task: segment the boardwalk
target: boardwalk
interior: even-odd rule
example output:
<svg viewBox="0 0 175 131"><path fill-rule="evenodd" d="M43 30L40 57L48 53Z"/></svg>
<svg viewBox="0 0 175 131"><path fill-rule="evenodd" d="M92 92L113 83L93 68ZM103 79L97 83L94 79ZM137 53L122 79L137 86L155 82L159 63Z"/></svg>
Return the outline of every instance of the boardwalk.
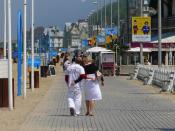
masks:
<svg viewBox="0 0 175 131"><path fill-rule="evenodd" d="M103 95L103 100L97 103L94 117L85 116L85 106L83 100L82 114L77 117L73 117L69 116L69 111L67 107L66 94L66 86L63 80L63 77L59 77L63 74L60 71L59 75L54 78L55 86L49 88L50 89L44 98L37 106L34 110L27 118L22 125L20 129L22 131L175 131L175 102L169 100L160 95L155 93L151 93L146 89L141 87L133 81L126 80L126 78L119 77L113 78L105 78L105 85L102 89Z"/></svg>

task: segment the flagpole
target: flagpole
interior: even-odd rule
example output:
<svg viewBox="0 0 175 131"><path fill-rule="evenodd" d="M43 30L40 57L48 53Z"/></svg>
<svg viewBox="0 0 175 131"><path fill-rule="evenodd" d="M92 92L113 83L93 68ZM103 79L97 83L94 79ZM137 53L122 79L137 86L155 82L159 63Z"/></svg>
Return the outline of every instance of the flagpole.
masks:
<svg viewBox="0 0 175 131"><path fill-rule="evenodd" d="M23 86L24 86L23 88L24 96L25 99L26 95L26 77L27 75L26 70L27 72L26 67L26 8L27 4L26 0L24 0L24 29L23 33L24 33L23 37L24 41L23 46L24 44L24 49L23 54L24 52L23 56L24 54L23 58L24 56L23 60L24 59L23 61L24 65L24 78L23 83L24 81Z"/></svg>
<svg viewBox="0 0 175 131"><path fill-rule="evenodd" d="M11 0L8 0L8 95L9 101L8 99L9 103L9 110L13 110L13 101L12 86L12 54L11 47L12 43L11 40Z"/></svg>
<svg viewBox="0 0 175 131"><path fill-rule="evenodd" d="M3 50L4 55L4 59L6 59L6 49L7 39L6 41L7 38L7 34L6 36L7 30L7 23L6 25L7 21L7 5L6 0L4 0L4 52Z"/></svg>

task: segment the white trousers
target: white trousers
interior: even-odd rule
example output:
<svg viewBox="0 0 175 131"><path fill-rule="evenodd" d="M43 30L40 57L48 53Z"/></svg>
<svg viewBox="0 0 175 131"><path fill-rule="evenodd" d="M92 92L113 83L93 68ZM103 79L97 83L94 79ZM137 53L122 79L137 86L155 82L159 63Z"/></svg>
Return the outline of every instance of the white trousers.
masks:
<svg viewBox="0 0 175 131"><path fill-rule="evenodd" d="M69 88L68 91L68 95L67 93L68 97L68 104L69 108L73 108L74 109L76 114L80 114L80 110L81 106L82 96L81 89L80 88L76 89L78 88Z"/></svg>

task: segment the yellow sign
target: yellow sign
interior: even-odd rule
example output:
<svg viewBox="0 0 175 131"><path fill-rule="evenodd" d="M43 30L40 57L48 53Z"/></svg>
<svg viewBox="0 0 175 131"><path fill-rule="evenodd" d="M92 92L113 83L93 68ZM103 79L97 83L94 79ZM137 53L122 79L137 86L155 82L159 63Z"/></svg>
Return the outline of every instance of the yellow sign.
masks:
<svg viewBox="0 0 175 131"><path fill-rule="evenodd" d="M149 17L132 17L132 41L135 42L147 42L151 41L151 18Z"/></svg>
<svg viewBox="0 0 175 131"><path fill-rule="evenodd" d="M107 44L111 42L112 41L111 36L107 36L106 38L106 42Z"/></svg>

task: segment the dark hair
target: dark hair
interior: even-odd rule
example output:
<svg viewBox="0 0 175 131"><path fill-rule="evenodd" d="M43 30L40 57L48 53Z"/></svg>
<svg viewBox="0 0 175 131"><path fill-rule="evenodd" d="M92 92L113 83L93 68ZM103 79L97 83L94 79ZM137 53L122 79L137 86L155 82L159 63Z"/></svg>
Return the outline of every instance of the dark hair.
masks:
<svg viewBox="0 0 175 131"><path fill-rule="evenodd" d="M145 24L148 24L148 21L145 21Z"/></svg>

